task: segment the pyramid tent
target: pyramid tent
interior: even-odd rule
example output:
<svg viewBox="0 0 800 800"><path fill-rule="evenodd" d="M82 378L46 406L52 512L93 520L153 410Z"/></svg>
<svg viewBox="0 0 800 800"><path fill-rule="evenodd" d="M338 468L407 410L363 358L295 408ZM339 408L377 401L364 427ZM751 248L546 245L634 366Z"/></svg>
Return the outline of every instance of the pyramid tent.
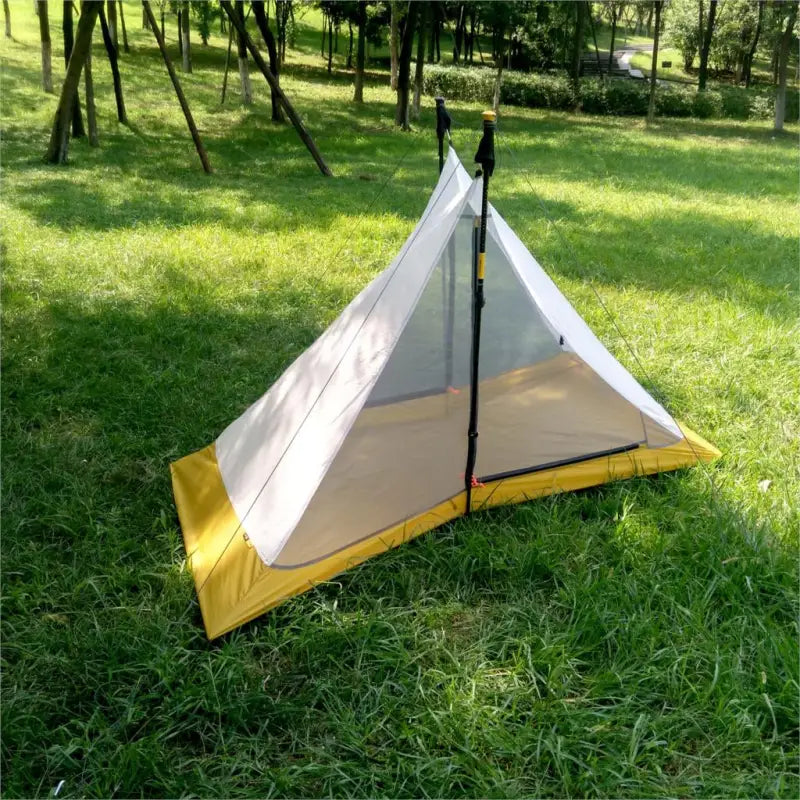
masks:
<svg viewBox="0 0 800 800"><path fill-rule="evenodd" d="M360 293L320 338L287 369L280 379L209 446L172 464L173 489L207 633L212 639L346 569L470 511L596 485L621 478L679 468L720 455L714 447L676 422L602 345L495 209L489 205L486 247L487 303L482 313L477 402L480 433L474 472L465 480L471 388L471 336L475 231L481 208L482 178L471 178L451 149L425 212L393 262Z"/></svg>

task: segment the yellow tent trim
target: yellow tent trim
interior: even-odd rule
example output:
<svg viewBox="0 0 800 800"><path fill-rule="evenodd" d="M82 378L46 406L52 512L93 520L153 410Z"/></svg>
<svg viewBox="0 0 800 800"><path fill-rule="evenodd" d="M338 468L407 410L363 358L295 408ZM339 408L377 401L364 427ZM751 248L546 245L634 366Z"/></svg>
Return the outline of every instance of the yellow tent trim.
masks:
<svg viewBox="0 0 800 800"><path fill-rule="evenodd" d="M189 564L192 571L207 635L213 639L254 618L291 597L304 592L375 555L382 553L465 513L466 493L462 492L430 509L316 562L295 568L274 568L266 566L248 541L223 484L213 444L172 464L172 481ZM683 427L685 438L668 447L638 449L555 468L499 480L472 489L472 510L520 502L564 491L572 491L628 477L671 470L719 457L720 451L696 434Z"/></svg>

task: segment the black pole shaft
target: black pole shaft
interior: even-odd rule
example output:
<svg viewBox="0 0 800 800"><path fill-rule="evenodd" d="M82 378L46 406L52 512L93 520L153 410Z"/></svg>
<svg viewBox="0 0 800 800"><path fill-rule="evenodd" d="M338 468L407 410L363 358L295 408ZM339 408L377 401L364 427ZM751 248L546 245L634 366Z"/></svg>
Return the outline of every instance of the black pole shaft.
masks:
<svg viewBox="0 0 800 800"><path fill-rule="evenodd" d="M481 214L478 228L474 234L472 331L471 354L471 371L470 408L468 430L468 447L465 474L466 504L465 513L469 514L472 509L472 489L476 481L474 471L477 454L479 392L479 371L482 309L485 304L484 289L489 180L494 170L494 135L496 115L492 112L484 112L484 135L479 146L475 159L481 166L479 173L483 176Z"/></svg>
<svg viewBox="0 0 800 800"><path fill-rule="evenodd" d="M445 108L445 99L442 97L435 97L436 107L436 129L438 140L439 174L442 174L444 163L444 139L446 132L449 138L450 123L451 123L450 117Z"/></svg>

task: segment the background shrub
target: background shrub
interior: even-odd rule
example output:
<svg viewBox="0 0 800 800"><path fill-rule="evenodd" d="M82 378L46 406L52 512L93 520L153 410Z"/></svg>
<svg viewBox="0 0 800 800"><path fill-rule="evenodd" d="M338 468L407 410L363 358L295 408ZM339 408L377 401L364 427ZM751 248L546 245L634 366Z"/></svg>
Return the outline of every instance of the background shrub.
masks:
<svg viewBox="0 0 800 800"><path fill-rule="evenodd" d="M586 113L639 116L646 115L649 101L649 83L616 77L603 82L593 78L582 78L577 98L570 79L562 73L527 73L506 69L503 74L500 102L510 105L558 110L572 110L579 106ZM660 116L709 118L716 117L769 119L774 112L774 91L731 86L698 93L695 87L677 83L658 86L656 96L656 114ZM458 67L438 65L426 65L424 76L424 92L429 95L441 95L448 99L485 103L492 103L496 74L493 69L478 67ZM800 104L797 91L788 90L786 116L788 122L800 119Z"/></svg>

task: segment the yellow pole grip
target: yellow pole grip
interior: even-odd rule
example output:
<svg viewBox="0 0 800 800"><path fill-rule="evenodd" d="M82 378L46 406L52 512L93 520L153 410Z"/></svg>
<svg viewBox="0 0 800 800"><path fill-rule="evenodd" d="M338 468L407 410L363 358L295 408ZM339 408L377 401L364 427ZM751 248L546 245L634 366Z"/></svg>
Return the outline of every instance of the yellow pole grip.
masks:
<svg viewBox="0 0 800 800"><path fill-rule="evenodd" d="M477 276L479 280L484 280L485 272L485 253L482 252L478 254L478 263Z"/></svg>

